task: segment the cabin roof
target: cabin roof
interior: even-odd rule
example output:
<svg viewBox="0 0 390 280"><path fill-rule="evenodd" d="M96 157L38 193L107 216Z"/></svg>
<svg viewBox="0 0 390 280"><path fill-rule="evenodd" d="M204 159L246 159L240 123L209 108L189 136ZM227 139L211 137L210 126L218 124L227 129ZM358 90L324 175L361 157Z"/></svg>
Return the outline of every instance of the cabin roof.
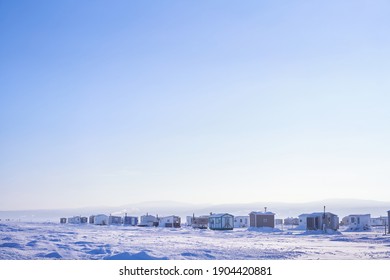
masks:
<svg viewBox="0 0 390 280"><path fill-rule="evenodd" d="M234 217L232 214L226 213L220 213L216 214L213 214L208 217L213 218L221 217L226 215Z"/></svg>
<svg viewBox="0 0 390 280"><path fill-rule="evenodd" d="M336 214L329 212L314 212L310 214L303 214L299 215L299 217L304 216L310 217L323 215L324 214L328 215L337 216Z"/></svg>
<svg viewBox="0 0 390 280"><path fill-rule="evenodd" d="M348 215L348 217L355 216L371 216L371 214L352 214Z"/></svg>
<svg viewBox="0 0 390 280"><path fill-rule="evenodd" d="M275 215L275 213L267 211L268 212L257 211L253 211L251 212L250 213L250 214L261 215Z"/></svg>
<svg viewBox="0 0 390 280"><path fill-rule="evenodd" d="M103 214L99 214L95 215L95 217L99 217L103 216L108 217L107 215Z"/></svg>
<svg viewBox="0 0 390 280"><path fill-rule="evenodd" d="M166 216L160 217L160 219L167 218L172 218L170 217L177 218L181 218L179 216L175 215L168 215L170 216Z"/></svg>

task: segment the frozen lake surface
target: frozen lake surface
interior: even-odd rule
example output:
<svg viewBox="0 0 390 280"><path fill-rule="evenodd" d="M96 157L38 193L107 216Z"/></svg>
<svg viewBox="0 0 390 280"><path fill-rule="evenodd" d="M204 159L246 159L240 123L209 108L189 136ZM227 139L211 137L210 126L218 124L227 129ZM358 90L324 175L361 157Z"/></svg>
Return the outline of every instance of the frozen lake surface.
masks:
<svg viewBox="0 0 390 280"><path fill-rule="evenodd" d="M195 230L185 227L177 229L163 228L148 228L117 226L78 225L47 223L10 223L0 223L0 259L7 260L58 259L75 260L98 259L129 259L146 260L151 259L190 260L213 260L234 259L238 260L283 259L332 259L336 260L375 259L390 259L390 235L384 235L384 230L379 228L369 232L343 232L331 235L323 234L306 234L302 231L290 230L269 233L240 229L229 231Z"/></svg>

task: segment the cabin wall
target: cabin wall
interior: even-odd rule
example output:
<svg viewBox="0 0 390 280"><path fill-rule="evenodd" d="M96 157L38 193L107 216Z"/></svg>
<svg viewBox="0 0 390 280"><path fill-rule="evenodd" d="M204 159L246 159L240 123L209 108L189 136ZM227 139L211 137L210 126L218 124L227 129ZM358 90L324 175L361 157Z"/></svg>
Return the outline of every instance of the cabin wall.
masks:
<svg viewBox="0 0 390 280"><path fill-rule="evenodd" d="M249 217L250 223L250 227L269 227L274 228L275 226L275 220L274 215L266 215L251 213Z"/></svg>
<svg viewBox="0 0 390 280"><path fill-rule="evenodd" d="M389 235L390 233L390 211L388 211L388 224L387 222L388 230Z"/></svg>

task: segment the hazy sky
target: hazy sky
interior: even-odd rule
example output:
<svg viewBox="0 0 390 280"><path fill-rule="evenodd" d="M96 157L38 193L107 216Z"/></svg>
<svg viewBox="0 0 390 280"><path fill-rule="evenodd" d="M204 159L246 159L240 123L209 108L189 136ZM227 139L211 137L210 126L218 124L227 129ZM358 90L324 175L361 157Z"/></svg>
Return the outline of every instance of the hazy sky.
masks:
<svg viewBox="0 0 390 280"><path fill-rule="evenodd" d="M89 1L0 1L0 210L75 207L102 205L116 206L133 202L168 200L199 203L220 203L266 201L290 201L295 202L335 198L390 199L390 1Z"/></svg>

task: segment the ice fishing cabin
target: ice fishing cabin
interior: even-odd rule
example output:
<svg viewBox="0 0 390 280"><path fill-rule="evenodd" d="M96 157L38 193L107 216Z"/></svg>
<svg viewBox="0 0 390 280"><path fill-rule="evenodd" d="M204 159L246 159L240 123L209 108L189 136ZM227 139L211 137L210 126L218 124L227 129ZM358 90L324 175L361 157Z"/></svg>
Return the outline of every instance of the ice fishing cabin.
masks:
<svg viewBox="0 0 390 280"><path fill-rule="evenodd" d="M65 224L67 221L67 219L65 218L60 218L60 222L61 224Z"/></svg>
<svg viewBox="0 0 390 280"><path fill-rule="evenodd" d="M159 223L157 218L156 216L150 215L148 213L145 215L141 216L140 223L139 222L138 226L143 227L153 227L153 226L157 227Z"/></svg>
<svg viewBox="0 0 390 280"><path fill-rule="evenodd" d="M88 222L88 217L81 217L80 219L80 223L83 224L89 223Z"/></svg>
<svg viewBox="0 0 390 280"><path fill-rule="evenodd" d="M126 213L123 219L123 224L125 225L136 226L138 223L138 217L132 216L127 216L127 213Z"/></svg>
<svg viewBox="0 0 390 280"><path fill-rule="evenodd" d="M197 229L206 229L208 228L209 216L204 215L204 216L195 217L195 215L193 215L190 220L192 228Z"/></svg>
<svg viewBox="0 0 390 280"><path fill-rule="evenodd" d="M209 229L214 230L233 230L234 222L234 216L230 214L226 213L222 213L220 214L210 214L209 218L208 219Z"/></svg>
<svg viewBox="0 0 390 280"><path fill-rule="evenodd" d="M267 207L265 207L264 212L260 211L252 211L249 215L249 227L260 228L265 227L274 228L275 226L275 213L267 211Z"/></svg>
<svg viewBox="0 0 390 280"><path fill-rule="evenodd" d="M344 225L348 226L347 230L350 231L365 231L370 230L371 226L370 227L371 215L369 214L351 214L342 219Z"/></svg>
<svg viewBox="0 0 390 280"><path fill-rule="evenodd" d="M182 227L181 226L181 218L178 216L173 215L169 216L161 217L158 222L158 226L161 227L178 228Z"/></svg>
<svg viewBox="0 0 390 280"><path fill-rule="evenodd" d="M80 224L81 222L81 216L74 216L72 217L71 217L67 219L69 224Z"/></svg>
<svg viewBox="0 0 390 280"><path fill-rule="evenodd" d="M120 216L115 216L110 214L109 218L108 219L108 224L111 225L121 225L122 223L122 217Z"/></svg>
<svg viewBox="0 0 390 280"><path fill-rule="evenodd" d="M97 225L108 225L109 223L109 219L107 215L103 214L99 214L94 216L94 224Z"/></svg>
<svg viewBox="0 0 390 280"><path fill-rule="evenodd" d="M307 214L303 214L299 215L300 225L299 223L300 228L304 229L308 231L314 231L321 230L325 231L330 230L336 231L339 227L339 220L338 216L332 213L328 212L313 212L315 213Z"/></svg>
<svg viewBox="0 0 390 280"><path fill-rule="evenodd" d="M94 224L95 216L96 215L91 215L89 218L89 224Z"/></svg>
<svg viewBox="0 0 390 280"><path fill-rule="evenodd" d="M249 227L249 216L234 216L234 228L245 228Z"/></svg>

